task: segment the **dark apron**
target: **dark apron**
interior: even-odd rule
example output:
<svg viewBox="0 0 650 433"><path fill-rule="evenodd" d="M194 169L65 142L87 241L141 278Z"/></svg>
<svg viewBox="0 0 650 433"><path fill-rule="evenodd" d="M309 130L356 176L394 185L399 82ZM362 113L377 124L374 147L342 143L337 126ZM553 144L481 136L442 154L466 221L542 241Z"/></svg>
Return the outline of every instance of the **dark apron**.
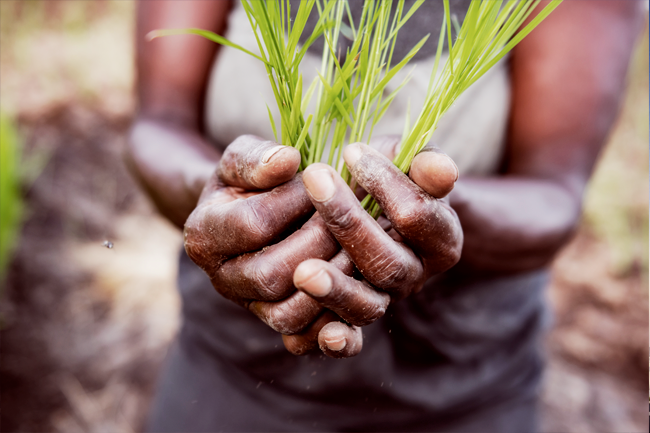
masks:
<svg viewBox="0 0 650 433"><path fill-rule="evenodd" d="M429 281L421 292L391 307L384 318L364 328L364 348L359 356L342 360L331 359L319 353L301 357L292 356L284 348L280 336L247 311L223 298L214 290L205 274L183 254L180 261L179 285L183 302L183 326L164 369L149 420L148 432L276 431L421 431L536 432L536 400L542 369L539 339L548 320L542 292L549 273L540 271L509 276L466 276L449 273Z"/></svg>

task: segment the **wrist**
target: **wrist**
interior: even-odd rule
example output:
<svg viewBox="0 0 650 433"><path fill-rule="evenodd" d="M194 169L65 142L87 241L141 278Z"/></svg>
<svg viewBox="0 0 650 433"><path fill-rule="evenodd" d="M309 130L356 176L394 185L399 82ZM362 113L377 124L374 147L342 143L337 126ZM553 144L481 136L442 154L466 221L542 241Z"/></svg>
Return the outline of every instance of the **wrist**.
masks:
<svg viewBox="0 0 650 433"><path fill-rule="evenodd" d="M141 116L134 122L128 137L128 145L125 157L128 167L161 213L177 226L182 227L187 217L195 207L204 185L214 172L220 157L220 152L204 139L197 129L178 122L147 116Z"/></svg>

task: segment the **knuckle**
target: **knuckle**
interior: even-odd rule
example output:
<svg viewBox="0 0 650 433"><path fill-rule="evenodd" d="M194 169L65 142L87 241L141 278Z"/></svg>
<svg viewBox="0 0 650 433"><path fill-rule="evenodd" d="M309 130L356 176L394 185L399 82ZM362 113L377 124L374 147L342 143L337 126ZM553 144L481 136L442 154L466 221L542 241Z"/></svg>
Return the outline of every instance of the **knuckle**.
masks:
<svg viewBox="0 0 650 433"><path fill-rule="evenodd" d="M187 254L193 262L202 268L203 259L206 255L206 247L205 243L200 241L194 237L188 237L187 232L185 232L184 248Z"/></svg>
<svg viewBox="0 0 650 433"><path fill-rule="evenodd" d="M257 245L265 242L268 238L269 228L267 223L258 214L254 207L248 206L253 212L244 212L243 218L239 219L238 227L235 228L241 233L246 233L247 236L252 243Z"/></svg>
<svg viewBox="0 0 650 433"><path fill-rule="evenodd" d="M421 256L434 263L433 269L435 273L443 272L449 269L458 263L461 258L464 241L464 235L459 223L453 221L447 224L441 224L439 228L427 234L426 238L430 240L427 245L427 248L422 251Z"/></svg>
<svg viewBox="0 0 650 433"><path fill-rule="evenodd" d="M257 258L251 261L246 272L251 282L255 287L256 291L262 299L273 300L278 300L286 297L293 288L292 282L287 280L286 276L281 274L281 272L272 260L268 260L260 254Z"/></svg>
<svg viewBox="0 0 650 433"><path fill-rule="evenodd" d="M385 312L391 298L386 294L380 294L377 298L363 306L362 309L361 324L354 324L360 326L365 326L375 321L384 316Z"/></svg>
<svg viewBox="0 0 650 433"><path fill-rule="evenodd" d="M252 203L248 201L242 201L240 206L238 206L236 211L229 215L228 223L232 228L232 232L241 236L245 233L245 238L251 245L261 245L266 243L269 239L269 233L271 233L272 217L260 203Z"/></svg>
<svg viewBox="0 0 650 433"><path fill-rule="evenodd" d="M358 317L357 316L351 324L358 326L365 326L370 324L374 322L380 318L385 314L385 307L374 304L363 306Z"/></svg>
<svg viewBox="0 0 650 433"><path fill-rule="evenodd" d="M359 225L359 217L358 212L356 208L349 206L345 206L347 207L342 207L333 212L329 221L332 225L336 226L338 230L345 232L355 230Z"/></svg>
<svg viewBox="0 0 650 433"><path fill-rule="evenodd" d="M214 243L208 239L202 227L202 218L200 209L196 209L190 216L186 222L183 233L184 243L184 247L187 254L196 264L210 274L214 267L218 267L223 258L216 254Z"/></svg>
<svg viewBox="0 0 650 433"><path fill-rule="evenodd" d="M326 305L342 317L349 323L356 326L365 326L372 323L384 315L390 299L389 295L377 291L366 281L352 281L348 286L341 290L336 290L334 296L331 296Z"/></svg>
<svg viewBox="0 0 650 433"><path fill-rule="evenodd" d="M424 217L426 206L425 199L419 196L418 197L408 201L401 202L399 206L392 209L390 216L391 223L396 227L401 228L413 227L422 224Z"/></svg>
<svg viewBox="0 0 650 433"><path fill-rule="evenodd" d="M380 264L375 268L379 270L374 276L373 282L376 286L385 289L390 289L401 285L408 281L411 273L410 267L403 261L396 259L392 259Z"/></svg>
<svg viewBox="0 0 650 433"><path fill-rule="evenodd" d="M460 242L455 242L452 244L445 244L438 248L437 254L435 256L435 261L436 265L434 271L438 273L446 271L455 265L460 261L462 250L462 237Z"/></svg>
<svg viewBox="0 0 650 433"><path fill-rule="evenodd" d="M260 138L253 135L241 135L234 140L225 150L220 161L220 175L226 183L236 185L246 184L245 180L247 174L251 168L251 154L255 154L259 147L260 143L264 141Z"/></svg>
<svg viewBox="0 0 650 433"><path fill-rule="evenodd" d="M461 232L460 235L455 237L454 241L450 243L446 249L446 253L445 257L446 259L447 269L450 268L459 262L462 254L463 237Z"/></svg>
<svg viewBox="0 0 650 433"><path fill-rule="evenodd" d="M284 303L279 303L272 306L269 310L266 319L266 323L274 330L282 334L288 335L295 334L301 331L305 325L298 315L293 311Z"/></svg>
<svg viewBox="0 0 650 433"><path fill-rule="evenodd" d="M287 312L280 305L276 305L269 309L265 318L266 323L274 330L283 334L293 334L290 324L290 320L287 316Z"/></svg>

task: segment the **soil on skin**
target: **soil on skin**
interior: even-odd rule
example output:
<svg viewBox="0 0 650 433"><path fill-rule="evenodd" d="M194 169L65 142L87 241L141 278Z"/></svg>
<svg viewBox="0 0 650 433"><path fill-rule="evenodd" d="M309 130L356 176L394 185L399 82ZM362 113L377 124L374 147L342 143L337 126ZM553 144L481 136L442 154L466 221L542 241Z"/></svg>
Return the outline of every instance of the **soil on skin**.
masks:
<svg viewBox="0 0 650 433"><path fill-rule="evenodd" d="M58 431L71 432L136 431L142 428L157 372L178 324L178 304L174 284L177 256L181 241L179 232L157 216L128 175L121 161L124 134L130 121L129 115L114 115L92 106L77 104L54 107L45 113L18 119L30 156L44 151L49 161L40 176L27 191L28 216L16 256L12 263L2 305L2 355L0 366L2 431ZM549 367L543 394L543 432L644 431L647 427L644 410L647 321L647 296L640 288L642 280L636 272L614 278L607 272L608 248L583 228L556 261L549 297L555 308L555 326L548 340ZM111 250L102 245L105 239L115 244Z"/></svg>

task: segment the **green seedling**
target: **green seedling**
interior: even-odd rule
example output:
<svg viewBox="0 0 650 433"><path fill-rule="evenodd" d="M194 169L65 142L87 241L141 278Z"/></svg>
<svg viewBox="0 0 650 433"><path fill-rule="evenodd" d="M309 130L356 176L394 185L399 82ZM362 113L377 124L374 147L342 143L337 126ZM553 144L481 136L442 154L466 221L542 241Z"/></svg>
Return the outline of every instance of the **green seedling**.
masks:
<svg viewBox="0 0 650 433"><path fill-rule="evenodd" d="M295 17L291 20L291 6L289 0L241 0L256 38L260 54L256 54L219 35L201 29L157 30L148 34L149 38L177 34L197 34L218 43L238 49L262 61L266 68L280 114L281 143L295 147L301 151L301 169L322 159L328 143L330 147L326 163L338 169L345 180L350 182L350 175L341 159L342 149L346 143L369 142L373 131L402 87L408 82L408 75L391 94L383 95L387 84L405 67L427 40L428 35L417 43L403 59L395 63L393 57L397 35L424 0L417 1L405 12L405 0L365 0L358 25L352 18L347 0L310 0L301 2ZM400 149L393 161L404 173L408 173L412 160L430 140L440 120L457 98L509 52L563 1L552 0L533 18L526 22L541 0L472 0L462 26L450 14L449 0L444 0L445 15L438 39L438 46L424 104L412 125L407 112ZM299 66L309 47L319 36L324 39L321 66L318 75L303 94L303 84ZM317 25L301 47L299 43L314 5L319 15ZM372 197L368 196L361 203L373 216L378 217L382 211ZM341 35L353 41L341 65L338 40ZM449 57L438 74L445 39L449 48ZM316 95L315 113L304 114L313 95ZM269 118L277 141L276 122L268 108ZM452 35L452 27L456 29L455 41Z"/></svg>

